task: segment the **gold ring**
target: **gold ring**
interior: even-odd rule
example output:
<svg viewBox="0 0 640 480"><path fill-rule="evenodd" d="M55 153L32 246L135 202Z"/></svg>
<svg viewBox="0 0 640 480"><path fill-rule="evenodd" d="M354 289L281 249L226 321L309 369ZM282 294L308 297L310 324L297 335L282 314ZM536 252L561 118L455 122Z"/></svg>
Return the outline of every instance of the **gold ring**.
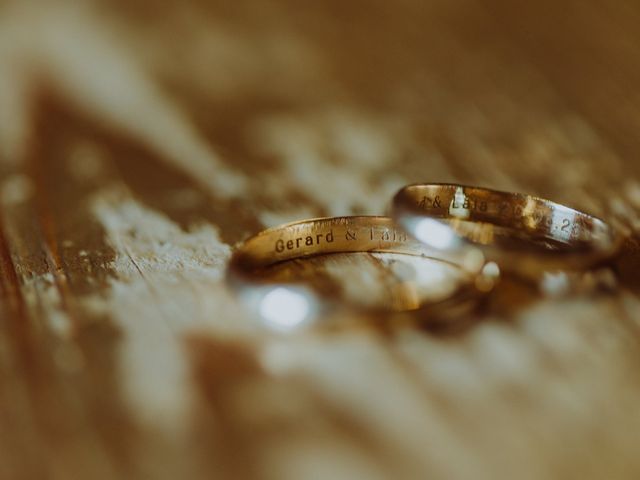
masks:
<svg viewBox="0 0 640 480"><path fill-rule="evenodd" d="M463 243L471 243L480 248L488 260L496 262L502 269L535 278L547 272L586 269L611 258L618 252L622 242L622 235L608 223L594 216L545 199L534 196L460 185L435 183L410 185L403 188L395 195L392 204L392 215L401 226L416 238L434 247L445 249L456 249ZM425 233L434 229L433 223L438 223L451 229L444 229L439 239Z"/></svg>
<svg viewBox="0 0 640 480"><path fill-rule="evenodd" d="M252 310L257 311L264 322L281 329L287 329L311 322L342 303L321 298L311 290L294 283L276 284L264 279L260 272L287 261L328 254L361 252L401 254L420 257L441 264L457 271L457 282L452 294L425 304L416 305L414 309L430 313L432 318L444 316L448 310L465 303L474 305L481 296L490 290L497 279L498 273L492 264L488 266L479 250L442 251L428 247L408 235L390 217L372 216L351 216L313 219L291 223L266 230L248 239L236 248L230 262L227 277L235 289L242 295L245 305L250 305Z"/></svg>

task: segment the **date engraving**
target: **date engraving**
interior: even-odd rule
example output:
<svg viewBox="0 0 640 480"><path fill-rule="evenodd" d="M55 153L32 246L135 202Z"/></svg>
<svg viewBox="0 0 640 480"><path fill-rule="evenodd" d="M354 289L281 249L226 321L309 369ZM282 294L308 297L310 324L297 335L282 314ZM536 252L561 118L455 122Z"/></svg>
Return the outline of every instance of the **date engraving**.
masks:
<svg viewBox="0 0 640 480"><path fill-rule="evenodd" d="M588 242L593 239L595 232L593 223L588 216L534 197L523 195L515 195L458 186L449 186L443 189L433 188L415 190L416 194L401 199L402 204L409 199L414 212L424 211L426 216L451 220L482 223L495 226L494 235L507 235L508 230L520 230L519 234L533 234L540 237L556 240L563 243Z"/></svg>
<svg viewBox="0 0 640 480"><path fill-rule="evenodd" d="M452 217L461 218L461 213L465 213L464 219L501 224L507 221L510 225L538 230L565 240L589 239L589 232L585 230L582 224L574 218L560 217L544 208L532 210L521 203L495 200L482 199L457 192L453 197L443 199L440 195L430 196L424 196L416 201L417 208L435 215L441 215L445 213ZM472 214L476 214L479 216L474 218Z"/></svg>

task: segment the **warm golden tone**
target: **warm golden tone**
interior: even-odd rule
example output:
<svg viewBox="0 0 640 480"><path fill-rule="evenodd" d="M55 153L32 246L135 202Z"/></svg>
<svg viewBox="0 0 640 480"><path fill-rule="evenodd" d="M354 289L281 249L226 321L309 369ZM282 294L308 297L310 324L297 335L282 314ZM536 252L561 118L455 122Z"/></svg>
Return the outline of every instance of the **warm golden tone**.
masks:
<svg viewBox="0 0 640 480"><path fill-rule="evenodd" d="M0 480L135 479L306 479L637 480L640 476L640 289L637 233L640 228L640 4L626 1L388 0L265 1L3 0L0 7ZM349 328L280 334L258 327L226 282L225 272L235 246L257 232L282 223L323 216L384 215L390 199L402 185L421 182L447 182L536 195L620 223L631 231L618 259L583 275L549 275L539 287L506 277L462 328L432 332L412 324L391 327L363 319ZM369 297L390 263L380 255L349 254L363 264L345 274L355 293ZM315 270L321 258L295 262L298 269Z"/></svg>
<svg viewBox="0 0 640 480"><path fill-rule="evenodd" d="M410 236L389 217L377 216L349 216L311 219L282 225L264 230L237 246L229 264L227 275L231 288L235 289L245 304L255 305L252 309L258 320L268 318L266 324L281 325L283 315L289 328L309 323L323 324L327 311L355 308L344 294L345 289L360 290L358 297L370 296L378 297L376 302L369 302L368 314L372 323L390 322L389 314L398 311L413 311L416 322L426 324L455 322L463 306L466 315L484 295L490 291L499 280L499 271L495 265L488 266L481 251L474 248L462 248L450 251L429 247ZM288 264L282 270L281 265L299 262L321 256L330 262L341 253L340 259L349 259L356 269L366 271L365 265L354 253L364 255L373 260L377 254L382 254L382 260L372 278L351 278L345 268L333 268L345 275L350 285L342 285L344 277L329 276L325 282L327 291L320 290L304 292L296 289L306 283L304 277ZM381 301L380 293L372 289L371 280L376 284L384 284L391 277L397 280L390 289L388 302ZM311 273L311 286L318 286L319 277L326 273L317 262ZM439 234L456 235L451 229L437 225L431 232L436 239ZM292 302L299 305L298 314L291 314Z"/></svg>
<svg viewBox="0 0 640 480"><path fill-rule="evenodd" d="M513 271L525 278L537 280L546 274L564 270L579 271L597 266L617 256L625 234L601 219L546 199L515 192L503 192L485 188L450 184L418 184L404 187L393 197L392 208L399 224L427 245L434 243L432 227L441 224L452 229L469 244L481 249L490 260L497 262L503 269ZM458 248L457 236L439 247L446 249Z"/></svg>

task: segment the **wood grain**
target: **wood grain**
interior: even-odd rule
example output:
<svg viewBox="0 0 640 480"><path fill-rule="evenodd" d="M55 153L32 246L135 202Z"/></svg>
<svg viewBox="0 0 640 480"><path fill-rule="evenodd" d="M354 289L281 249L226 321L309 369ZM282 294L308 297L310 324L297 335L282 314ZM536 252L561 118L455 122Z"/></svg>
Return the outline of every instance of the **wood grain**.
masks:
<svg viewBox="0 0 640 480"><path fill-rule="evenodd" d="M309 478L636 479L640 474L637 440L640 429L640 319L638 230L640 226L640 112L637 7L633 2L382 1L266 2L92 2L7 0L0 9L0 479L145 478ZM631 234L619 261L586 276L572 292L554 296L513 280L503 282L484 310L456 332L429 332L411 325L387 328L366 321L353 328L279 336L260 327L227 288L223 274L234 244L265 226L317 215L382 214L397 187L420 180L459 182L538 194L618 220Z"/></svg>

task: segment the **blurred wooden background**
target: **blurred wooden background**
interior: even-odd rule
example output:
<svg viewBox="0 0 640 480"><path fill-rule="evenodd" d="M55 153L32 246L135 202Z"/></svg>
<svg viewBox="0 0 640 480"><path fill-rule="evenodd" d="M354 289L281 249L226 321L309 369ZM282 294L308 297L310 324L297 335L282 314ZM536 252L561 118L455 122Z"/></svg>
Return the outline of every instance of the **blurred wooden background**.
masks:
<svg viewBox="0 0 640 480"><path fill-rule="evenodd" d="M408 181L454 181L538 194L598 213L611 211L632 229L640 229L640 6L637 2L571 1L439 0L280 2L3 0L0 5L0 479L226 478L307 479L405 478L410 479L636 479L640 477L640 337L639 258L632 238L618 263L592 276L592 286L564 296L546 295L507 281L491 301L487 313L462 333L442 335L407 327L382 333L374 326L324 334L311 332L281 337L258 329L224 285L224 269L234 244L263 227L311 216L383 212L390 194Z"/></svg>

